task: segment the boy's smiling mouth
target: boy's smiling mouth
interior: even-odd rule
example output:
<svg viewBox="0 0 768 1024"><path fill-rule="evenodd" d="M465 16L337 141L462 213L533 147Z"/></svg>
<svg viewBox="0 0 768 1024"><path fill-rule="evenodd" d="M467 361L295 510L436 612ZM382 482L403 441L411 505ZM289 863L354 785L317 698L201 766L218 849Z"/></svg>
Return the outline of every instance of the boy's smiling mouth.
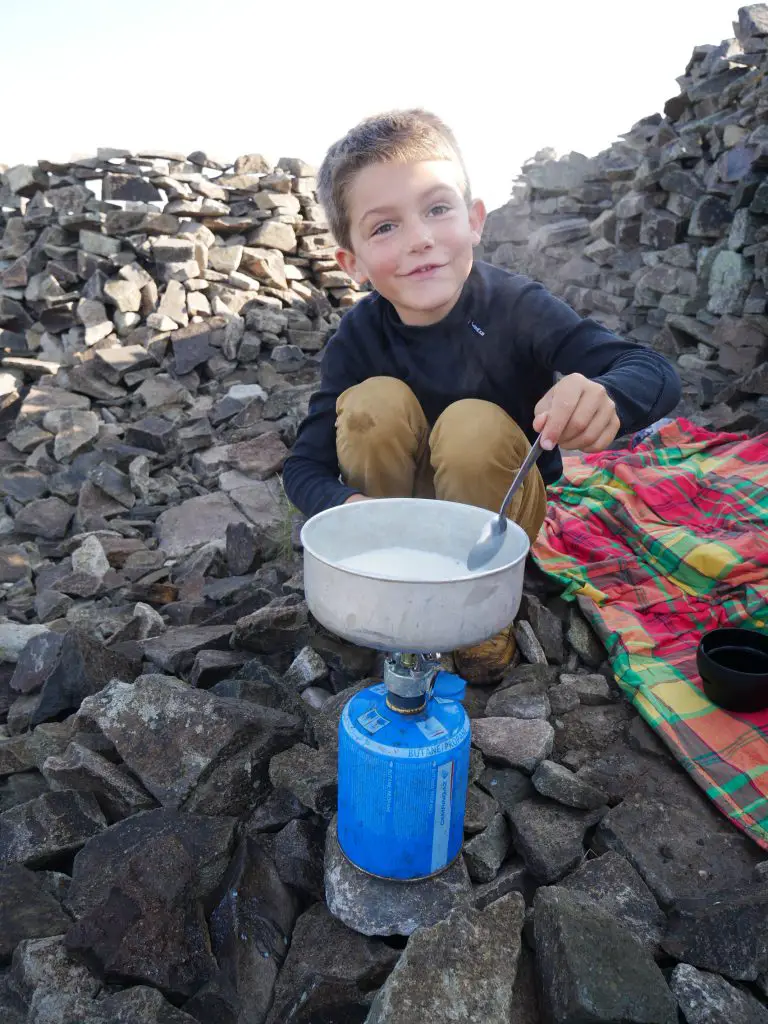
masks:
<svg viewBox="0 0 768 1024"><path fill-rule="evenodd" d="M442 268L445 264L428 263L420 266L402 276L413 277L425 277Z"/></svg>

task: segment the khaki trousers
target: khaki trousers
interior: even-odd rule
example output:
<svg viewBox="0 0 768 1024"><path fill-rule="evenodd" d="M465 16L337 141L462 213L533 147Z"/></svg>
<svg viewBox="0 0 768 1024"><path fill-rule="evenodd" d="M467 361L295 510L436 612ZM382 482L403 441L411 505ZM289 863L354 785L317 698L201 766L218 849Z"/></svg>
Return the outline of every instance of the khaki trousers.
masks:
<svg viewBox="0 0 768 1024"><path fill-rule="evenodd" d="M524 433L512 418L497 405L480 399L465 399L448 406L430 430L421 406L408 386L394 377L372 377L346 391L337 399L337 454L344 482L370 497L429 497L475 505L497 511L530 445ZM538 468L534 465L507 514L524 529L533 544L543 522L546 509L546 490Z"/></svg>

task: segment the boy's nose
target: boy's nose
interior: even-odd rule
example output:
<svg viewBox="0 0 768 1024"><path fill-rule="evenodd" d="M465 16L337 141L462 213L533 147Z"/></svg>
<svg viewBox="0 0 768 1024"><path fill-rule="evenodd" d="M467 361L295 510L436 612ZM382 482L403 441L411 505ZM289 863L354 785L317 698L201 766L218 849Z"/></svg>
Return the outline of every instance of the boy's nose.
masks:
<svg viewBox="0 0 768 1024"><path fill-rule="evenodd" d="M434 243L432 233L428 225L420 221L413 225L409 234L409 247L411 251L420 251L432 247Z"/></svg>

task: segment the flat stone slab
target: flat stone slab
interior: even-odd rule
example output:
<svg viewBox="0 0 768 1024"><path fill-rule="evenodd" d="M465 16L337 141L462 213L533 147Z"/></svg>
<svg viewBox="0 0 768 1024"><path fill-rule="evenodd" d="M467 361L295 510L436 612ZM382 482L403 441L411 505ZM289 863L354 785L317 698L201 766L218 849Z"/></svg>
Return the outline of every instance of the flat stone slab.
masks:
<svg viewBox="0 0 768 1024"><path fill-rule="evenodd" d="M559 883L562 888L582 893L590 898L600 909L626 926L644 947L654 955L661 940L666 923L665 918L649 888L627 860L614 852L610 851L600 857L587 861L577 870Z"/></svg>
<svg viewBox="0 0 768 1024"><path fill-rule="evenodd" d="M679 964L671 974L670 986L682 1009L688 1024L761 1024L768 1024L768 1010L753 996L745 990L737 988L718 975L699 970L687 964Z"/></svg>
<svg viewBox="0 0 768 1024"><path fill-rule="evenodd" d="M342 853L337 836L337 817L333 818L327 833L325 859L325 890L327 905L332 914L353 930L369 936L410 935L419 927L433 925L442 920L456 907L470 907L473 903L473 890L462 856L443 873L433 878L417 882L396 882L371 877L352 865Z"/></svg>
<svg viewBox="0 0 768 1024"><path fill-rule="evenodd" d="M521 948L521 932L525 914L525 905L521 895L514 893L503 897L484 910L457 908L448 917L431 927L421 928L409 942L392 973L374 998L366 1024L414 1024L425 1020L433 1024L452 1024L457 1021L509 1024L516 974Z"/></svg>
<svg viewBox="0 0 768 1024"><path fill-rule="evenodd" d="M714 831L711 820L700 813L640 794L629 797L605 816L598 827L593 844L597 852L613 850L626 858L639 873L664 909L682 898L749 884L752 880L754 868L762 858L760 848L723 821L723 831Z"/></svg>
<svg viewBox="0 0 768 1024"><path fill-rule="evenodd" d="M649 953L643 950L630 931L595 905L586 896L557 887L542 887L537 893L533 903L535 943L545 1019L555 1024L575 1024L579 1022L624 1022L628 1024L674 1024L678 1021L677 1002L667 986L664 976Z"/></svg>
<svg viewBox="0 0 768 1024"><path fill-rule="evenodd" d="M225 493L213 493L189 499L174 507L170 508L159 516L156 523L156 531L160 548L168 557L180 557L185 556L204 544L219 543L224 549L227 526L232 523L248 521Z"/></svg>
<svg viewBox="0 0 768 1024"><path fill-rule="evenodd" d="M473 744L489 759L511 768L519 768L529 773L534 772L538 765L552 754L554 739L554 730L548 722L540 719L526 720L509 717L491 717L475 720L472 725Z"/></svg>

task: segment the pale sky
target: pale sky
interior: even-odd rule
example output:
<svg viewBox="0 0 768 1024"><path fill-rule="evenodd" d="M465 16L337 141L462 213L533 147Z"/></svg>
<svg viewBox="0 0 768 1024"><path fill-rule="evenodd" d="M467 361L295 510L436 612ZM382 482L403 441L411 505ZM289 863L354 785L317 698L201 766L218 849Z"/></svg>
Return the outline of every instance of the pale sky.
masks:
<svg viewBox="0 0 768 1024"><path fill-rule="evenodd" d="M694 45L730 38L739 3L725 0L501 0L387 0L383 2L333 0L0 0L0 162L9 164L95 153L97 146L207 151L232 160L241 153L260 152L275 162L280 156L297 156L317 165L328 145L362 117L382 109L420 105L433 110L453 127L464 152L474 191L491 209L503 204L521 164L543 146L594 155L641 118L661 110L666 99L680 91L675 78L683 73Z"/></svg>

